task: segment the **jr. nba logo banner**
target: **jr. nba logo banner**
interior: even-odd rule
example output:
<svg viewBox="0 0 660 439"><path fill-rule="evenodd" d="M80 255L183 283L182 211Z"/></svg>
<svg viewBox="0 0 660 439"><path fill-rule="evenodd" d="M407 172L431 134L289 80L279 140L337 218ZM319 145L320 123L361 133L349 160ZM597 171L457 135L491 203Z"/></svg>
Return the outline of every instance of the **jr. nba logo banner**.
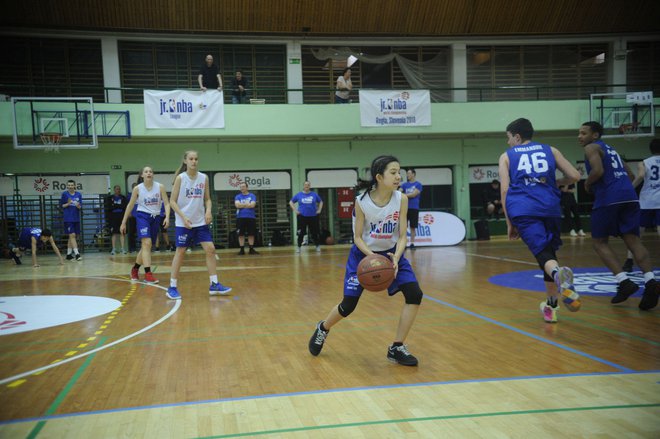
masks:
<svg viewBox="0 0 660 439"><path fill-rule="evenodd" d="M214 128L225 128L223 91L209 90L205 92L194 92L182 90L164 91L144 90L145 125L147 129L191 129Z"/></svg>
<svg viewBox="0 0 660 439"><path fill-rule="evenodd" d="M361 126L365 127L410 126L431 126L430 94L428 90L397 91L393 90L360 90L359 94L360 104Z"/></svg>

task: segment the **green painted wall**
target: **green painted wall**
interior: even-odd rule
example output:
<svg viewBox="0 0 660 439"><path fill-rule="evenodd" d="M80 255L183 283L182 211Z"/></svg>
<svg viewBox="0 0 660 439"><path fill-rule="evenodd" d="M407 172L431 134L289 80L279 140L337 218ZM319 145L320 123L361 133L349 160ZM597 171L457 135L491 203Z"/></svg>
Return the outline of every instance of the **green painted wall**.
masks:
<svg viewBox="0 0 660 439"><path fill-rule="evenodd" d="M366 168L375 156L386 153L398 156L403 166L451 166L454 171L455 214L469 222L468 166L496 164L499 156L506 148L504 129L509 122L519 117L527 117L532 121L537 132L535 138L559 148L571 162L582 160L582 151L576 140L577 127L588 118L588 101L544 101L536 102L456 103L432 104L432 126L416 128L360 128L359 105L256 105L226 106L225 130L145 130L142 105L96 104L95 110L130 110L133 139L101 139L97 150L66 150L57 154L34 151L14 150L12 142L11 103L0 103L0 173L110 173L112 184L124 184L126 172L134 172L146 164L152 165L156 172L175 171L185 149L197 149L200 154L200 168L205 171L260 170L292 170L293 191L301 189L305 170L312 168ZM631 161L648 156L648 137L631 142L620 139L610 142ZM121 170L111 170L113 165L121 166ZM471 237L473 227L467 227Z"/></svg>

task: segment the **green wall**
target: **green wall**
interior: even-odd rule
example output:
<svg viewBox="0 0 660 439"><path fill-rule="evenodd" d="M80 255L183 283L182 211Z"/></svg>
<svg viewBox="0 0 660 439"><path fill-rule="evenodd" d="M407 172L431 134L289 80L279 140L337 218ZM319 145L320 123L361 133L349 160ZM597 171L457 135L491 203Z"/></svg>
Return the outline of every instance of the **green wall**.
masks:
<svg viewBox="0 0 660 439"><path fill-rule="evenodd" d="M145 130L142 104L96 104L95 110L131 111L132 139L99 139L99 148L94 150L65 150L57 154L13 149L12 139L11 103L0 103L0 173L30 174L43 173L110 173L111 183L124 186L126 172L134 172L146 164L153 166L156 172L175 171L185 149L194 149L200 152L200 170L207 171L259 170L291 170L294 191L301 188L306 168L366 168L375 156L386 153L398 156L403 166L452 166L454 173L455 214L469 222L468 166L496 164L500 155L506 148L504 131L507 124L518 117L528 117L538 131L534 138L559 148L572 163L583 159L582 150L576 141L578 126L589 118L588 101L540 101L534 102L459 103L432 104L432 126L416 128L360 128L359 105L242 105L225 107L225 130ZM632 141L617 139L610 142L630 161L648 156L648 137ZM121 166L120 170L112 169L113 165ZM469 236L474 234L470 225Z"/></svg>

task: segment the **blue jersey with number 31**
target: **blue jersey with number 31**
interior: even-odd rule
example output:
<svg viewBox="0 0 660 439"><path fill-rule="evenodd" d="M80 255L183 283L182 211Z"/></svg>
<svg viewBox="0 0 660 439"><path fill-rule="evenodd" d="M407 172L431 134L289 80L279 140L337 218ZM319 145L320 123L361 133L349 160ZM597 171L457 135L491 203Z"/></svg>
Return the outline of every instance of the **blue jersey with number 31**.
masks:
<svg viewBox="0 0 660 439"><path fill-rule="evenodd" d="M561 217L560 198L560 192L557 187L555 178L556 162L550 146L533 142L512 147L507 150L509 161L509 171L510 183L506 198L506 208L508 216L512 218L523 216L546 217Z"/></svg>
<svg viewBox="0 0 660 439"><path fill-rule="evenodd" d="M592 185L592 190L594 194L595 200L592 208L594 209L614 204L637 201L638 197L633 187L622 160L616 151L610 146L600 140L593 143L600 145L603 152L602 161L603 171L603 175L597 182ZM591 173L591 166L587 159L585 162L587 173Z"/></svg>

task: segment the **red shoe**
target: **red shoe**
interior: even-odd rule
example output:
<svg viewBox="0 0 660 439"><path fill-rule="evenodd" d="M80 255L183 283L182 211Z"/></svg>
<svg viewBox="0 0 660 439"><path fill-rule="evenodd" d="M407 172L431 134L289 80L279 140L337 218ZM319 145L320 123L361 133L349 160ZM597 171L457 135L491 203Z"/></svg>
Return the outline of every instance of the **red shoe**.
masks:
<svg viewBox="0 0 660 439"><path fill-rule="evenodd" d="M138 268L133 267L131 270L130 276L132 281L139 281L139 277Z"/></svg>
<svg viewBox="0 0 660 439"><path fill-rule="evenodd" d="M145 282L151 284L155 284L159 283L159 280L154 277L152 272L148 272L146 273L145 274Z"/></svg>

